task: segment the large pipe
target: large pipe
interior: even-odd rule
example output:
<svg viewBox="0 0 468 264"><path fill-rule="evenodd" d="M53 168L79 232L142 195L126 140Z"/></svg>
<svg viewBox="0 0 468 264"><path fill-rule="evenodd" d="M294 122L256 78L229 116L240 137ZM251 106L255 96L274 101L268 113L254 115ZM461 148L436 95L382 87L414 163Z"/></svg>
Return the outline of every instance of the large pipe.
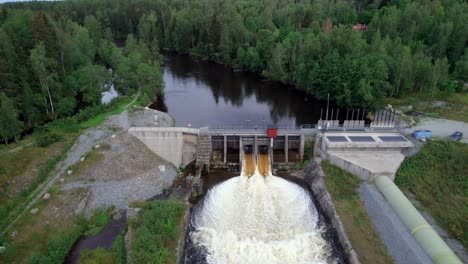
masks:
<svg viewBox="0 0 468 264"><path fill-rule="evenodd" d="M439 236L400 190L387 176L376 176L375 183L377 187L387 200L395 211L411 232L416 241L419 243L435 264L462 264L461 260L456 255Z"/></svg>

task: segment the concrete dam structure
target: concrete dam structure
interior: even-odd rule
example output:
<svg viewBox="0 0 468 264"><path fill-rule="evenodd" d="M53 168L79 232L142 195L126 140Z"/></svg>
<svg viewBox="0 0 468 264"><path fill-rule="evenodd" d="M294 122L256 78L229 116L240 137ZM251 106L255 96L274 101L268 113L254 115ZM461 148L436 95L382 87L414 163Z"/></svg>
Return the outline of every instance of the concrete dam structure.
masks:
<svg viewBox="0 0 468 264"><path fill-rule="evenodd" d="M299 129L293 128L281 129L277 129L277 134L275 138L267 137L267 128L198 128L171 127L167 128L151 127L133 127L129 129L129 133L141 140L148 148L163 158L169 161L178 167L187 165L195 160L197 165L216 166L220 167L227 166L239 166L242 160L244 146L251 145L255 155L259 145L266 145L271 148L272 162L277 163L283 163L298 162L302 160L304 153L305 140L312 141L316 132L316 129Z"/></svg>

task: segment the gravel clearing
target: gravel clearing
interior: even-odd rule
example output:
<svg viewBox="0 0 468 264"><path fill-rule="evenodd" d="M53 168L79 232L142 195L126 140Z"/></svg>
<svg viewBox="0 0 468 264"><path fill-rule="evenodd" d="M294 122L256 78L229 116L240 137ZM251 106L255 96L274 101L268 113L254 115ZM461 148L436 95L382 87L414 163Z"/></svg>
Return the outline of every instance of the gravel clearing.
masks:
<svg viewBox="0 0 468 264"><path fill-rule="evenodd" d="M397 264L405 264L409 263L416 264L423 264L432 263L430 258L412 236L407 228L389 204L373 184L366 183L361 183L359 190L360 196L363 201L371 220L376 228L389 253Z"/></svg>
<svg viewBox="0 0 468 264"><path fill-rule="evenodd" d="M106 150L101 149L93 150L103 154L103 159L97 163L85 168L79 175L73 175L68 178L69 183L65 184L61 190L70 190L78 188L89 188L89 196L86 203L86 212L89 213L98 208L114 205L116 209L123 209L128 208L130 203L137 200L146 200L159 194L166 188L170 186L178 173L175 167L152 152L140 141L127 133L123 133L108 141L111 147Z"/></svg>
<svg viewBox="0 0 468 264"><path fill-rule="evenodd" d="M130 115L128 110L124 110L121 114L109 116L103 123L95 127L90 128L82 134L71 148L67 154L67 157L56 165L53 176L46 183L39 187L40 190L32 201L25 205L24 211L20 214L11 222L9 226L4 229L3 233L8 231L11 227L25 212L29 212L33 204L45 194L56 181L66 174L69 167L79 162L81 158L91 151L96 144L100 144L101 145L116 137L116 134L124 133L132 126L138 125L153 124L153 126L173 126L173 119L166 113L146 108L144 109L131 109L132 113ZM155 120L156 118L158 121L156 124ZM167 173L172 172L169 169ZM96 191L94 195L96 198Z"/></svg>
<svg viewBox="0 0 468 264"><path fill-rule="evenodd" d="M460 131L464 134L464 138L461 141L468 144L468 124L464 122L444 119L436 118L422 118L419 124L410 128L412 129L405 132L409 134L414 130L431 130L433 135L442 138L446 138L452 134L456 131Z"/></svg>

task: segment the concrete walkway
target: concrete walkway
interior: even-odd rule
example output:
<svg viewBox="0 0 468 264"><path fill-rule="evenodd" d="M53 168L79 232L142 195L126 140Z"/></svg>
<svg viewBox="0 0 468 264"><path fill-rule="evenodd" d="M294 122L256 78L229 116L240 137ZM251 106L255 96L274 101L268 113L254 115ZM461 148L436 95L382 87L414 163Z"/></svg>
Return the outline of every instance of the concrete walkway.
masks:
<svg viewBox="0 0 468 264"><path fill-rule="evenodd" d="M359 190L360 196L363 201L371 220L379 234L393 260L398 264L423 264L432 263L431 259L412 236L410 232L389 204L373 184L365 183L361 183Z"/></svg>

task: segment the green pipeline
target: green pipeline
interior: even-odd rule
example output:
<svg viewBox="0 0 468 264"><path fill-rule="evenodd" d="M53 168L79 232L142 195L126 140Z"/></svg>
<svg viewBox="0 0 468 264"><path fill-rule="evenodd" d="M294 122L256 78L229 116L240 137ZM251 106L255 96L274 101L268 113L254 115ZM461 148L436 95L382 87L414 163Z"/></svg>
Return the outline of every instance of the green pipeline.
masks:
<svg viewBox="0 0 468 264"><path fill-rule="evenodd" d="M431 258L435 264L462 264L462 262L433 229L422 216L395 184L387 176L377 176L375 180L375 184L380 191L391 205L398 215L408 228L413 236Z"/></svg>

